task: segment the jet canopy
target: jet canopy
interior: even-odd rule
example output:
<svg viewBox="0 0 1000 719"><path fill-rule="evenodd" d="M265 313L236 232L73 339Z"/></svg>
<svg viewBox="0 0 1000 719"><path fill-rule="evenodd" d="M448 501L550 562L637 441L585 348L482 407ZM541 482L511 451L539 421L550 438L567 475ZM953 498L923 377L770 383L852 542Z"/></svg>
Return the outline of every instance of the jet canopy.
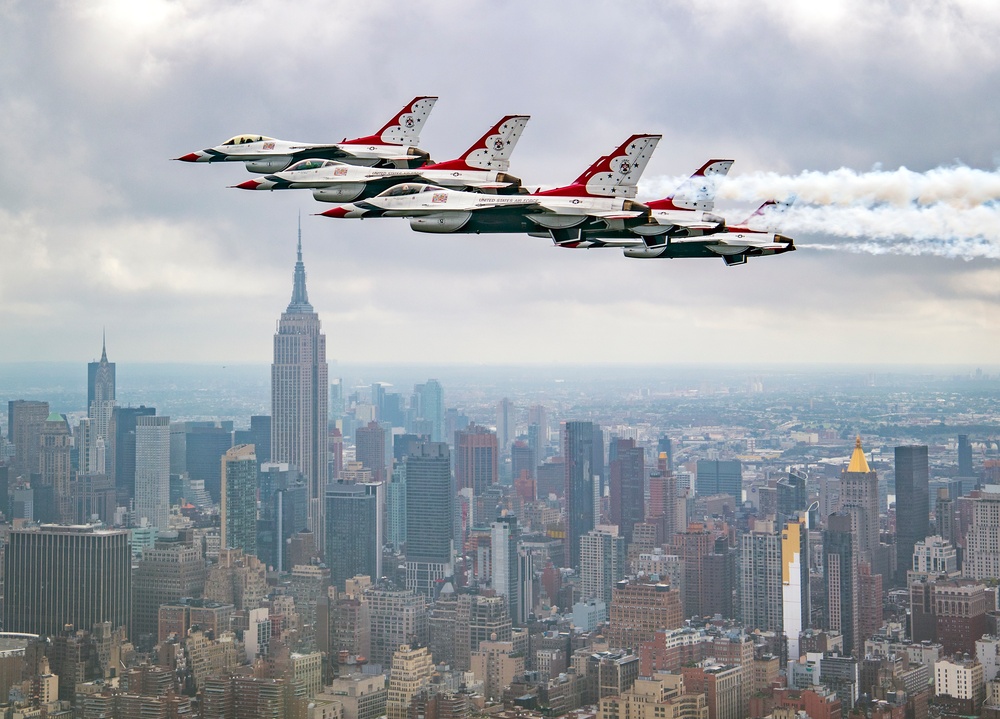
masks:
<svg viewBox="0 0 1000 719"><path fill-rule="evenodd" d="M344 164L332 160L314 159L303 159L287 167L285 171L291 171L310 170L340 165Z"/></svg>
<svg viewBox="0 0 1000 719"><path fill-rule="evenodd" d="M272 140L272 138L259 135L239 135L231 138L222 144L225 146L231 146L247 144L256 142Z"/></svg>
<svg viewBox="0 0 1000 719"><path fill-rule="evenodd" d="M431 192L442 192L443 188L431 185L415 183L404 183L392 187L379 194L378 197L396 197Z"/></svg>

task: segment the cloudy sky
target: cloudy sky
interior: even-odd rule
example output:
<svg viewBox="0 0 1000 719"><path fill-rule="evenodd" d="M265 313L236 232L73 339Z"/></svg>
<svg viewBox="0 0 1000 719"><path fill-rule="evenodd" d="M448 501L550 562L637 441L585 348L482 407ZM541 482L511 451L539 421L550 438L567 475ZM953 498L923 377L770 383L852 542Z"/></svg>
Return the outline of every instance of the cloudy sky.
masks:
<svg viewBox="0 0 1000 719"><path fill-rule="evenodd" d="M276 319L290 297L297 215L301 213L310 298L323 320L331 359L347 362L535 363L810 362L1000 364L1000 229L996 170L1000 149L1000 6L993 0L842 1L722 0L633 2L311 2L178 0L0 1L0 336L0 361L89 361L99 353L101 327L107 326L110 355L117 361L268 362ZM710 157L734 157L733 187L802 189L802 172L911 182L963 170L941 205L910 195L806 196L815 206L786 232L807 248L728 269L720 260L628 260L614 250L568 251L528 236L415 235L402 220L336 221L311 215L325 209L306 192L253 193L226 188L251 177L241 165L192 165L168 160L246 132L321 143L372 133L411 96L440 95L420 143L440 161L455 156L504 113L532 114L510 167L528 185L566 183L631 132L663 133L639 196L649 200ZM738 220L753 199L732 189L717 210Z"/></svg>

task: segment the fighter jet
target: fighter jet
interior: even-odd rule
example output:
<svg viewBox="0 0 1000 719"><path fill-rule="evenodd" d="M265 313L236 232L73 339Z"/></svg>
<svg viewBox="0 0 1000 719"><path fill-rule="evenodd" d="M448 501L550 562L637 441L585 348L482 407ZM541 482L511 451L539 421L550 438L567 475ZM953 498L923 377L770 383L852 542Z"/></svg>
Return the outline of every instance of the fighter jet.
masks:
<svg viewBox="0 0 1000 719"><path fill-rule="evenodd" d="M622 229L611 230L603 228L589 229L584 227L580 237L557 243L560 247L578 249L644 246L643 238L659 236L694 236L724 230L724 218L713 214L716 193L719 183L725 178L733 164L733 160L713 159L705 163L680 185L674 193L664 198L644 203L651 209L647 222Z"/></svg>
<svg viewBox="0 0 1000 719"><path fill-rule="evenodd" d="M510 156L529 118L525 115L508 115L495 124L459 158L414 169L374 168L348 164L334 160L310 159L300 160L282 171L259 179L248 180L233 187L246 190L312 189L314 198L319 201L343 203L374 196L394 185L409 181L429 183L443 187L499 192L517 192L521 180L506 173Z"/></svg>
<svg viewBox="0 0 1000 719"><path fill-rule="evenodd" d="M291 142L253 134L235 136L218 146L187 154L174 159L187 162L244 162L249 172L270 173L282 170L297 161L305 158L338 160L353 165L408 168L419 166L429 161L429 154L418 148L420 132L438 97L422 96L415 98L396 114L375 134L331 144Z"/></svg>
<svg viewBox="0 0 1000 719"><path fill-rule="evenodd" d="M579 236L581 226L611 229L624 228L627 223L644 223L649 213L648 207L631 199L635 196L637 183L661 135L638 134L632 136L611 153L598 159L570 185L523 195L491 195L453 190L429 184L407 183L393 187L370 199L336 207L319 214L337 218L357 218L387 216L410 218L411 228L420 232L443 233L519 233L543 230L556 242Z"/></svg>
<svg viewBox="0 0 1000 719"><path fill-rule="evenodd" d="M631 258L664 258L721 257L727 266L746 264L748 258L773 255L796 250L791 238L766 230L750 228L750 223L775 212L783 212L790 204L790 200L780 204L772 200L762 205L742 223L728 226L725 231L693 237L663 236L645 237L643 246L624 248L624 256Z"/></svg>

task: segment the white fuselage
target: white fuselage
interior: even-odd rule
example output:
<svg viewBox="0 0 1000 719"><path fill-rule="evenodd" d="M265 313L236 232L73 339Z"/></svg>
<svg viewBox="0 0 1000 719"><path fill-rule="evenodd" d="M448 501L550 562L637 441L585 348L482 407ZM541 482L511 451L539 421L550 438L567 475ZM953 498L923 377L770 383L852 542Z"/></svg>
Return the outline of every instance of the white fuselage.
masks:
<svg viewBox="0 0 1000 719"><path fill-rule="evenodd" d="M275 188L310 189L324 188L339 184L366 183L387 180L411 178L420 178L432 184L444 187L473 187L506 186L511 183L500 183L500 172L483 170L439 170L380 168L346 164L337 162L320 168L301 170L289 170L273 173L273 177L282 183L268 182L270 176L263 181L257 181L263 184L259 189L271 189L268 184Z"/></svg>

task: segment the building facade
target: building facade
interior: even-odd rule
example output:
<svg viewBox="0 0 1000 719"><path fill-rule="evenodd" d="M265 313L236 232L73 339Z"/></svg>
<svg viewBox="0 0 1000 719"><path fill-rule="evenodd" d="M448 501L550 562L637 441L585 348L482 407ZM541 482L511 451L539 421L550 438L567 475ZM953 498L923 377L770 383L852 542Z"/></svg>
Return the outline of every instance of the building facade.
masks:
<svg viewBox="0 0 1000 719"><path fill-rule="evenodd" d="M221 547L226 548L240 548L245 553L257 556L257 521L258 463L253 445L245 444L231 448L221 458Z"/></svg>
<svg viewBox="0 0 1000 719"><path fill-rule="evenodd" d="M44 525L40 529L14 530L9 535L4 558L6 596L3 606L4 630L45 635L59 635L67 624L89 631L96 624L109 621L114 628L129 626L131 620L132 588L131 554L127 531L96 529L92 527Z"/></svg>
<svg viewBox="0 0 1000 719"><path fill-rule="evenodd" d="M300 228L291 300L279 319L273 345L273 361L271 369L271 459L275 462L286 462L298 468L305 480L308 499L308 526L318 537L323 535L324 495L328 472L327 450L328 446L327 430L329 394L325 336L322 332L319 318L308 299L305 270L302 256Z"/></svg>
<svg viewBox="0 0 1000 719"><path fill-rule="evenodd" d="M895 447L896 542L897 570L896 583L900 586L906 586L907 572L912 559L915 545L929 535L929 486L928 447L924 445L908 445Z"/></svg>

